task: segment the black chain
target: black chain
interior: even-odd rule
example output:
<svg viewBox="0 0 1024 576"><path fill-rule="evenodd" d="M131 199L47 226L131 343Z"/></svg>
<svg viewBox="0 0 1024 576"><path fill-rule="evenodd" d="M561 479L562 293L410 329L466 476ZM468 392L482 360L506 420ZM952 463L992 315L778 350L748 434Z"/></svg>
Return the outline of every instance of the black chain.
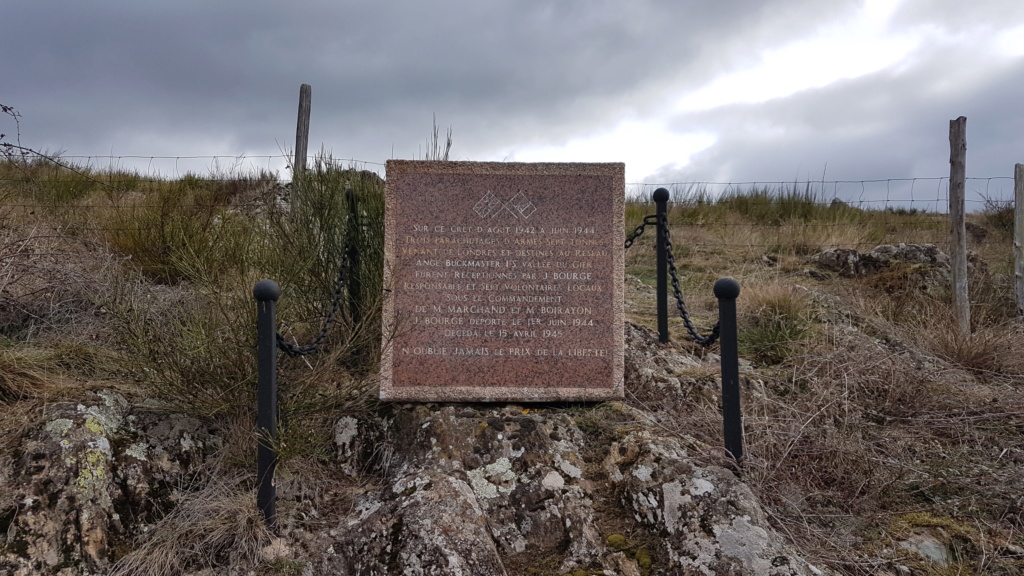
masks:
<svg viewBox="0 0 1024 576"><path fill-rule="evenodd" d="M338 275L334 282L334 289L331 303L324 321L316 337L308 345L300 345L287 342L280 332L276 333L277 347L290 356L303 356L315 353L319 350L321 344L327 335L334 321L344 293L346 261L342 261Z"/></svg>
<svg viewBox="0 0 1024 576"><path fill-rule="evenodd" d="M638 237L642 235L647 225L657 225L657 214L645 216L643 220L625 240L625 249L629 249Z"/></svg>
<svg viewBox="0 0 1024 576"><path fill-rule="evenodd" d="M277 347L290 356L304 356L318 352L321 344L329 332L334 322L345 292L345 274L350 265L354 252L356 248L351 236L353 223L349 223L346 232L346 242L350 248L344 251L344 255L339 266L338 274L334 282L331 302L323 323L316 337L308 345L300 345L287 342L280 332L276 333ZM354 202L350 194L349 201Z"/></svg>
<svg viewBox="0 0 1024 576"><path fill-rule="evenodd" d="M671 277L671 282L678 309L688 332L695 342L704 347L708 347L714 344L720 336L720 326L717 322L708 336L703 336L699 334L690 319L683 298L675 264L669 229L666 217L662 227L665 241L667 255L668 270Z"/></svg>

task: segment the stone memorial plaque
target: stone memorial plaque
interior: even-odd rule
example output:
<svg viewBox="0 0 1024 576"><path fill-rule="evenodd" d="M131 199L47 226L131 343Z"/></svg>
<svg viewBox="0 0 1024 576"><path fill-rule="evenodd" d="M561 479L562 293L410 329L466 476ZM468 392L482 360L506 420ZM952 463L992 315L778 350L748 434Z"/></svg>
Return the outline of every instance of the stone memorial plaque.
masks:
<svg viewBox="0 0 1024 576"><path fill-rule="evenodd" d="M391 400L440 401L534 401L615 399L623 396L624 336L623 316L624 234L624 164L453 162L389 160L386 170L385 278L390 294L384 305L384 347L381 372L381 399Z"/></svg>

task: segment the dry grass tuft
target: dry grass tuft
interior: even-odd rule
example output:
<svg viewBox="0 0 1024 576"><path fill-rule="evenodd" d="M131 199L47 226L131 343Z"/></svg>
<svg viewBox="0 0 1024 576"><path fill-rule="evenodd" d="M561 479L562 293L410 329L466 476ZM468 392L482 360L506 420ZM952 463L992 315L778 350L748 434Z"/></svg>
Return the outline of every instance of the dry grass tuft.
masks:
<svg viewBox="0 0 1024 576"><path fill-rule="evenodd" d="M46 374L38 353L34 354L9 349L0 351L0 404L10 404L40 396L45 389L53 385L53 379Z"/></svg>
<svg viewBox="0 0 1024 576"><path fill-rule="evenodd" d="M761 363L771 365L781 364L799 351L801 344L811 336L814 311L811 297L805 289L777 283L750 286L744 290L738 317L741 349L744 354Z"/></svg>
<svg viewBox="0 0 1024 576"><path fill-rule="evenodd" d="M147 533L137 548L116 562L111 574L117 576L133 576L139 574L155 576L177 576L198 571L257 566L263 563L259 553L273 538L256 506L254 492L245 486L246 478L215 474L209 484L197 491L183 495L177 507Z"/></svg>
<svg viewBox="0 0 1024 576"><path fill-rule="evenodd" d="M945 322L949 329L943 330L926 330L921 326L911 332L917 344L924 350L954 365L981 376L988 376L1008 378L1024 378L1024 361L1019 352L1024 349L1024 338L1018 325L1010 324L981 327L969 334L954 328L954 318L940 318L932 319L929 325L934 326L935 321Z"/></svg>
<svg viewBox="0 0 1024 576"><path fill-rule="evenodd" d="M6 458L10 452L17 449L24 436L37 426L42 416L41 403L35 399L24 399L17 402L0 402L0 457ZM4 497L0 495L0 504L4 504Z"/></svg>

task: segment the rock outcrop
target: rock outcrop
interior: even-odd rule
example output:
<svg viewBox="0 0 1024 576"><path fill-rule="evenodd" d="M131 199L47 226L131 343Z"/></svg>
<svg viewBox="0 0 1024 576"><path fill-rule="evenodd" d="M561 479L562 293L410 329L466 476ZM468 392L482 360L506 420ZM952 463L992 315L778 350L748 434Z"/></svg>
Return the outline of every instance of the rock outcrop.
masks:
<svg viewBox="0 0 1024 576"><path fill-rule="evenodd" d="M516 575L521 574L692 575L810 575L823 573L802 560L772 529L752 492L728 469L698 462L689 452L691 442L651 425L651 415L626 403L566 406L407 404L385 406L369 419L342 418L334 431L338 459L327 468L334 479L311 490L284 467L279 484L279 523L275 535L254 536L259 542L248 557L225 551L242 540L217 536L225 545L193 558L158 554L159 533L171 530L168 522L214 479L206 466L221 442L212 427L185 417L133 407L118 393L103 392L80 404L51 406L44 425L24 439L24 448L0 480L0 491L12 495L1 502L0 571L21 576L44 574L78 575L107 573L216 574L270 573L380 575ZM656 365L638 366L658 353L654 349L629 355L627 370L635 377L659 380ZM647 330L629 326L629 347L650 346L655 339ZM170 546L190 547L184 536L163 537ZM678 353L677 361L698 362Z"/></svg>
<svg viewBox="0 0 1024 576"><path fill-rule="evenodd" d="M2 573L15 575L100 573L109 567L118 547L128 546L136 532L164 514L194 477L200 476L205 462L220 442L200 421L179 415L133 409L122 395L110 390L87 394L80 403L57 403L47 408L45 424L24 438L12 460L1 465L8 472L0 477L0 567Z"/></svg>
<svg viewBox="0 0 1024 576"><path fill-rule="evenodd" d="M824 251L812 256L811 261L826 270L848 277L876 274L890 268L894 263L899 262L912 266L924 266L948 277L950 264L949 256L941 251L934 245L928 244L923 245L902 243L898 245L881 245L869 252L859 254L858 250L837 248Z"/></svg>
<svg viewBox="0 0 1024 576"><path fill-rule="evenodd" d="M862 277L888 292L910 289L929 294L949 293L951 280L951 258L932 244L920 244L901 243L897 245L880 245L869 252L861 253L854 249L836 248L823 251L810 257L810 261L817 268L806 271L812 276L821 277L831 274L847 278ZM988 274L987 264L976 252L967 252L968 273L975 277L982 278ZM819 270L826 270L827 274L822 274Z"/></svg>
<svg viewBox="0 0 1024 576"><path fill-rule="evenodd" d="M389 419L398 458L386 489L364 494L354 503L357 512L341 525L329 546L347 559L352 574L648 574L814 574L818 572L797 557L770 528L752 493L728 469L696 465L678 439L663 437L643 428L629 432L600 449L570 414L562 409L532 409L511 405L495 407L397 405ZM642 421L644 417L625 404L610 404L591 415L611 423Z"/></svg>

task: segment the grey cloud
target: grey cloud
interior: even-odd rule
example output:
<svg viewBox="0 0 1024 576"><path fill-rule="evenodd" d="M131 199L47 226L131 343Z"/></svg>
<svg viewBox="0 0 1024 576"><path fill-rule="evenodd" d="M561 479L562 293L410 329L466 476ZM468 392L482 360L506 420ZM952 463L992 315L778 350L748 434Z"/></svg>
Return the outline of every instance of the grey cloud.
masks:
<svg viewBox="0 0 1024 576"><path fill-rule="evenodd" d="M984 195L1008 197L1013 183L1002 178L1012 176L1013 164L1024 161L1024 119L1019 112L1018 96L1024 89L1024 57L997 67L984 67L975 59L985 57L979 53L964 55L962 47L926 47L914 67L899 71L885 71L760 104L730 106L705 112L682 115L674 120L675 131L706 129L719 131L719 140L683 168L667 168L647 179L652 182L706 180L726 182L820 180L857 180L940 177L949 176L948 121L961 115L968 117L968 178L1001 177L992 181L971 181L975 200ZM890 185L886 189L878 186L867 195L871 197L909 198L909 186L895 193Z"/></svg>
<svg viewBox="0 0 1024 576"><path fill-rule="evenodd" d="M739 1L541 2L313 2L297 7L279 2L256 1L232 5L195 1L168 3L65 3L57 11L41 3L23 3L7 9L0 30L0 49L14 68L6 72L0 100L23 111L26 144L78 153L186 154L189 141L204 149L225 141L236 150L277 151L276 138L286 142L293 130L296 90L302 81L314 85L312 143L321 141L339 153L374 160L411 155L429 129L431 112L456 131L456 147L464 157L481 158L514 142L521 146L563 138L588 127L616 120L626 110L651 106L659 91L699 85L725 67L738 65L760 46L775 42L779 31L797 21L809 26L849 9L810 0Z"/></svg>
<svg viewBox="0 0 1024 576"><path fill-rule="evenodd" d="M434 113L442 127L453 126L455 157L462 159L500 159L503 151L557 143L608 128L632 114L642 117L723 73L755 65L761 50L793 41L853 12L860 3L811 0L643 0L627 3L604 0L522 0L415 2L306 2L300 7L264 0L231 4L189 0L172 3L115 2L62 4L58 11L43 3L22 3L6 8L0 26L0 53L5 54L0 100L22 111L24 144L74 154L275 154L292 145L298 84L313 84L311 149L324 144L338 156L378 162L420 154ZM736 105L677 117L670 127L681 132L704 130L718 135L718 142L683 169L665 169L648 181L818 179L827 164L826 179L861 179L948 174L946 121L963 113L968 116L970 175L1007 175L1014 161L1024 161L1023 125L1013 97L1022 87L1022 60L985 74L978 54L939 44L925 47L903 67L757 105ZM906 0L892 19L896 31L930 24L948 30L1020 22L1024 3L983 1L960 13L958 1Z"/></svg>
<svg viewBox="0 0 1024 576"><path fill-rule="evenodd" d="M891 25L901 28L925 24L937 25L952 32L961 31L974 27L991 28L1001 28L1007 25L1020 25L1024 19L1024 4L1013 0L973 0L966 2L959 0L902 0L891 18Z"/></svg>

